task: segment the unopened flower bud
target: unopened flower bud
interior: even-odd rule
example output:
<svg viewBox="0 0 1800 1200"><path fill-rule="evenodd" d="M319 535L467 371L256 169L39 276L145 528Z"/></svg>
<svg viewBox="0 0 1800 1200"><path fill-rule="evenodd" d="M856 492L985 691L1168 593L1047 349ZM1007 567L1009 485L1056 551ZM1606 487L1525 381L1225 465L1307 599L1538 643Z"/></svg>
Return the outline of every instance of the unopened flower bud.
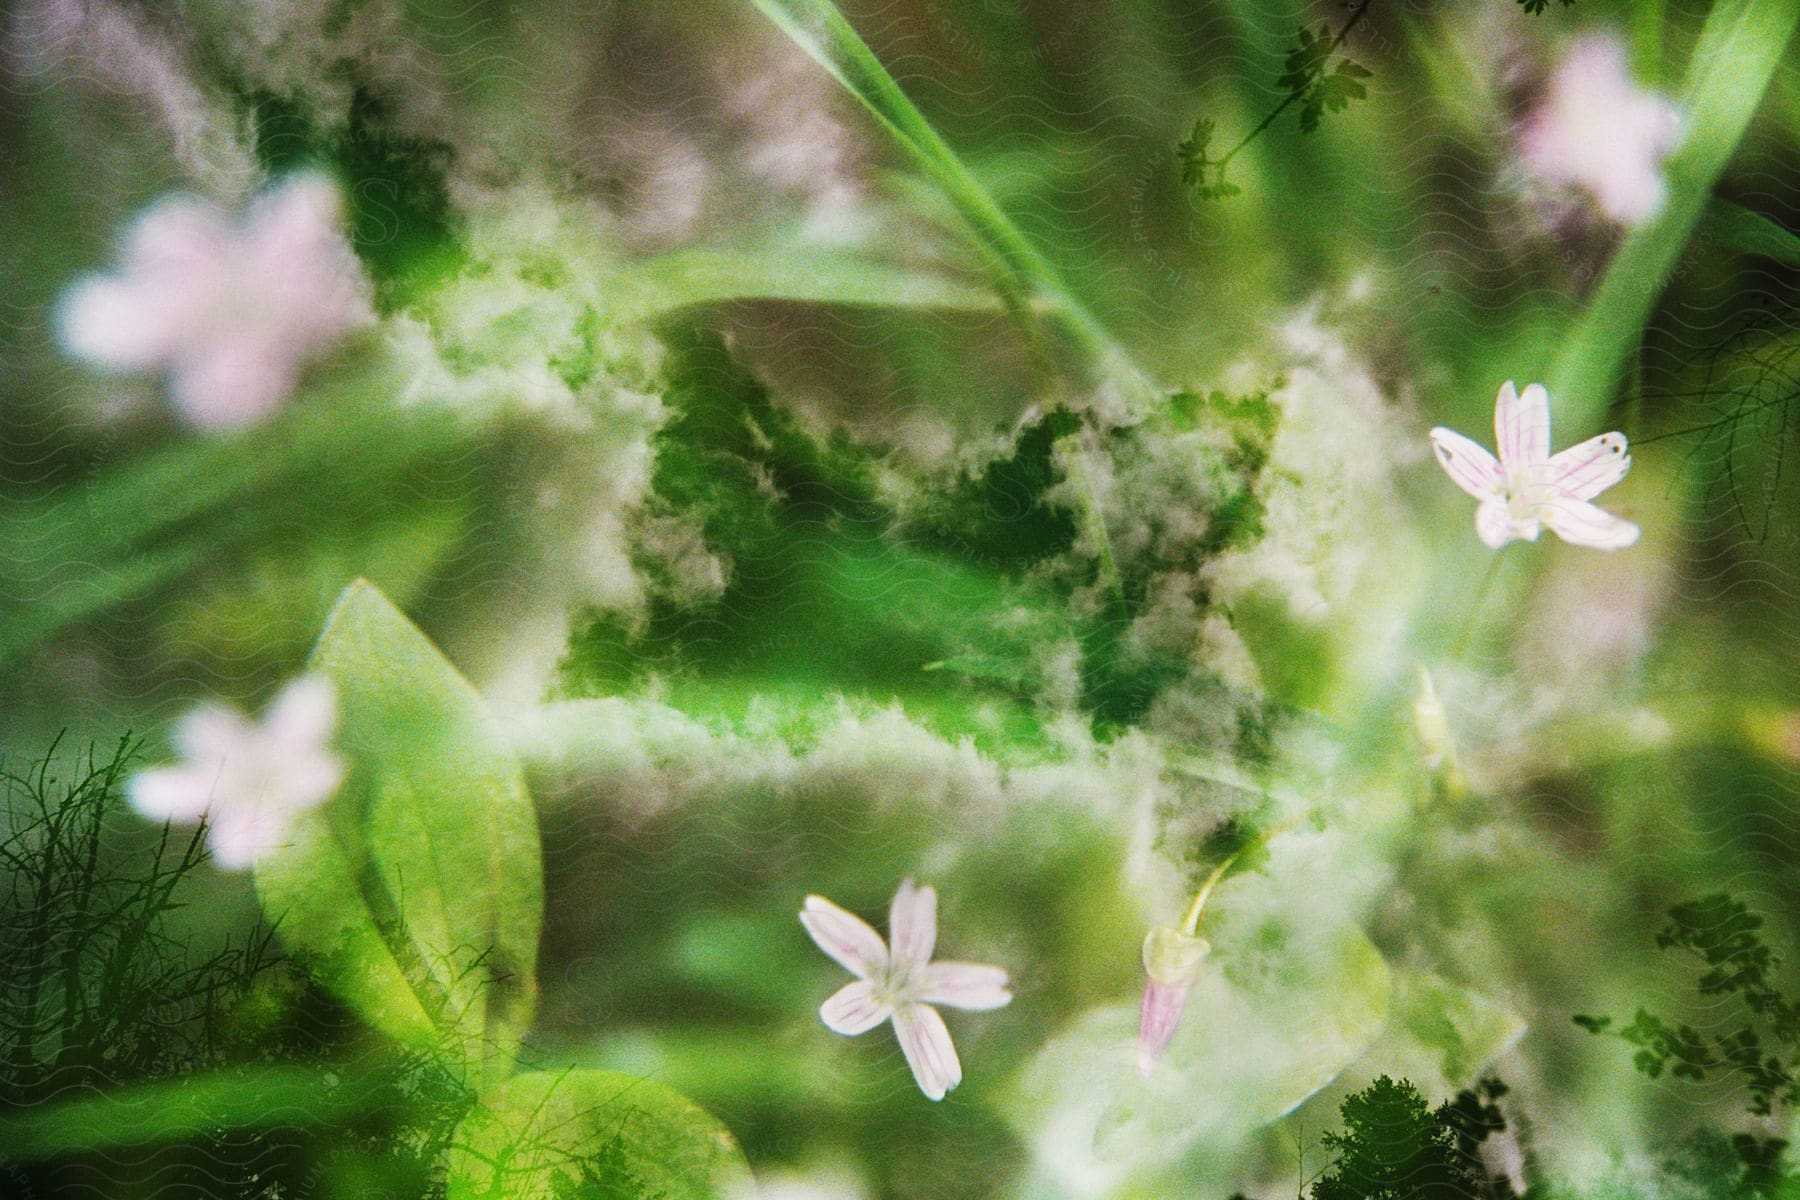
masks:
<svg viewBox="0 0 1800 1200"><path fill-rule="evenodd" d="M1143 960L1148 979L1140 1008L1140 1024L1137 1054L1139 1073L1147 1076L1170 1042L1184 1009L1189 991L1198 977L1201 963L1211 949L1206 940L1169 927L1155 927L1146 936L1143 948Z"/></svg>
<svg viewBox="0 0 1800 1200"><path fill-rule="evenodd" d="M1450 760L1453 749L1446 710L1436 692L1430 671L1420 667L1420 690L1413 707L1414 730L1421 747L1423 762L1428 769L1436 771Z"/></svg>

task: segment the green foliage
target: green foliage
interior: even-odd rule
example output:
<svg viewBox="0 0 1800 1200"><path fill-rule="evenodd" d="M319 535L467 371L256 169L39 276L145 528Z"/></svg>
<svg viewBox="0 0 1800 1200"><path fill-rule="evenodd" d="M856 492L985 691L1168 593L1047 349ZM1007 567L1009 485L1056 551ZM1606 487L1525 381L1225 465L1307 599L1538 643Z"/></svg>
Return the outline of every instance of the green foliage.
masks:
<svg viewBox="0 0 1800 1200"><path fill-rule="evenodd" d="M1764 919L1729 894L1717 893L1671 907L1668 923L1655 939L1659 949L1684 952L1703 968L1695 983L1696 993L1712 1004L1732 1000L1743 1011L1735 1018L1708 1017L1715 1027L1728 1027L1724 1033L1704 1032L1685 1022L1638 1009L1630 1022L1617 1028L1610 1017L1578 1014L1574 1023L1596 1035L1616 1037L1634 1047L1633 1066L1649 1078L1669 1077L1698 1083L1717 1076L1736 1080L1743 1088L1745 1111L1752 1117L1787 1116L1800 1093L1800 1003L1775 986L1780 960L1761 935ZM1737 1168L1732 1195L1773 1195L1776 1184L1800 1182L1783 1158L1786 1143L1740 1132L1729 1139Z"/></svg>
<svg viewBox="0 0 1800 1200"><path fill-rule="evenodd" d="M913 510L896 508L880 493L871 456L842 438L815 439L709 332L670 332L669 419L657 435L653 494L663 511L700 521L707 545L730 563L726 590L711 604L658 600L644 625L603 617L575 637L563 671L571 688L589 695L657 684L686 712L740 717L751 696L825 699L837 694L901 705L945 734L971 734L985 745L1040 743L1048 705L1075 701L1108 731L1140 719L1163 688L1195 673L1185 658L1135 642L1129 622L1147 609L1158 573L1195 570L1210 556L1261 536L1261 482L1277 414L1265 395L1176 393L1142 424L1114 432L1102 445L1111 460L1129 467L1193 438L1195 458L1215 469L1190 485L1211 519L1171 551L1147 545L1118 564L1122 602L1095 612L1070 594L1098 583L1096 567L1072 554L1079 523L1069 506L1066 456L1078 425L1070 414L1053 414L1020 431L1011 453L981 467ZM1056 695L1059 655L1078 670L1079 695ZM1165 514L1129 512L1154 531Z"/></svg>
<svg viewBox="0 0 1800 1200"><path fill-rule="evenodd" d="M1315 30L1299 26L1275 84L1285 95L1260 122L1224 153L1214 158L1210 147L1217 123L1207 116L1197 119L1189 136L1175 148L1183 183L1204 199L1220 199L1240 194L1241 188L1227 180L1226 173L1232 160L1266 131L1285 110L1297 104L1299 130L1306 135L1318 130L1325 111L1342 112L1351 102L1368 96L1364 82L1373 72L1338 51L1352 29L1361 21L1374 0L1361 0L1335 34L1327 25Z"/></svg>
<svg viewBox="0 0 1800 1200"><path fill-rule="evenodd" d="M1382 1076L1367 1088L1345 1099L1340 1110L1344 1130L1323 1135L1324 1146L1336 1156L1330 1168L1311 1186L1309 1200L1510 1200L1517 1195L1505 1175L1490 1171L1480 1158L1480 1144L1507 1128L1497 1101L1508 1091L1498 1080L1488 1079L1433 1109L1411 1083Z"/></svg>
<svg viewBox="0 0 1800 1200"><path fill-rule="evenodd" d="M988 268L991 282L1010 310L1024 317L1035 302L1043 304L1040 320L1079 350L1081 372L1106 377L1137 390L1150 386L1125 351L1072 292L1055 266L1024 235L909 98L832 0L753 0L760 10L831 75L878 120L902 151L938 185L970 230Z"/></svg>
<svg viewBox="0 0 1800 1200"><path fill-rule="evenodd" d="M388 307L403 304L453 262L457 254L446 176L453 150L447 143L397 131L388 102L368 87L359 87L354 93L346 121L340 126L320 129L302 100L259 91L245 98L250 111L258 163L272 173L314 166L329 169L341 178L348 201L352 243L376 283L378 295Z"/></svg>
<svg viewBox="0 0 1800 1200"><path fill-rule="evenodd" d="M651 318L697 306L749 299L900 309L912 308L967 312L995 312L1000 307L991 292L940 273L897 265L877 255L818 244L799 229L754 244L725 247L686 247L641 259L623 268L614 300L624 314Z"/></svg>
<svg viewBox="0 0 1800 1200"><path fill-rule="evenodd" d="M569 1070L518 1074L484 1100L463 1122L447 1160L449 1200L712 1200L733 1195L750 1185L749 1171L733 1138L712 1116L661 1083L608 1071Z"/></svg>
<svg viewBox="0 0 1800 1200"><path fill-rule="evenodd" d="M122 845L121 782L138 755L139 742L123 738L110 755L67 756L55 745L29 769L0 773L0 866L6 885L0 896L0 979L0 1110L32 1104L67 1091L152 1078L218 1062L233 1040L231 1015L275 964L266 928L200 956L171 927L171 916L184 902L183 884L207 859L203 829L178 835L166 825L148 847Z"/></svg>
<svg viewBox="0 0 1800 1200"><path fill-rule="evenodd" d="M1674 1078L1701 1081L1716 1069L1738 1074L1747 1091L1749 1112L1762 1116L1800 1097L1796 1068L1800 1063L1800 1005L1776 988L1771 977L1779 962L1759 933L1764 920L1740 901L1722 892L1672 907L1669 924L1656 936L1658 948L1682 950L1698 958L1706 969L1695 985L1702 997L1735 997L1753 1018L1726 1035L1706 1035L1687 1023L1671 1021L1639 1008L1631 1022L1613 1031L1610 1018L1577 1014L1575 1022L1595 1034L1612 1033L1638 1048L1633 1057L1634 1066L1653 1079L1667 1070ZM1764 1047L1765 1036L1786 1049L1783 1057Z"/></svg>
<svg viewBox="0 0 1800 1200"><path fill-rule="evenodd" d="M959 731L969 730L972 710L989 702L1027 710L1037 686L1033 663L1039 648L1071 636L1071 624L1033 590L940 549L950 539L948 519L929 517L917 546L895 535L896 516L876 494L870 464L844 443L814 441L708 333L675 336L669 372L672 418L657 436L654 493L673 512L700 519L708 545L728 556L731 573L724 595L703 610L675 603L656 606L644 631L603 620L575 639L566 672L580 689L603 692L642 683L655 672L675 681L678 705L688 686L716 689L725 680L803 685L816 696L834 691L902 701ZM961 515L985 501L978 485L952 504ZM973 536L999 543L998 521L984 515ZM1036 518L1055 539L1056 516ZM689 692L689 707L708 707L702 696Z"/></svg>
<svg viewBox="0 0 1800 1200"><path fill-rule="evenodd" d="M1293 102L1299 104L1299 125L1302 132L1309 133L1317 129L1325 111L1341 112L1354 100L1366 98L1367 90L1362 81L1372 76L1369 70L1345 56L1333 57L1343 38L1343 31L1334 36L1328 27L1321 26L1316 32L1303 27L1297 31L1295 43L1284 61L1283 74L1276 80L1276 86L1288 94L1284 103Z"/></svg>
<svg viewBox="0 0 1800 1200"><path fill-rule="evenodd" d="M1182 181L1204 199L1220 199L1240 194L1241 188L1224 178L1229 155L1219 158L1212 157L1211 146L1216 129L1216 120L1207 116L1196 120L1188 138L1177 145L1176 153L1181 169Z"/></svg>
<svg viewBox="0 0 1800 1200"><path fill-rule="evenodd" d="M536 818L509 748L492 733L481 699L427 639L371 585L358 582L347 589L322 634L311 664L337 686L342 716L341 743L355 765L335 800L297 825L292 848L258 867L257 891L285 941L321 980L354 1004L371 1023L411 1046L440 1049L473 1080L505 1074L530 1023L536 999L535 969L543 900Z"/></svg>
<svg viewBox="0 0 1800 1200"><path fill-rule="evenodd" d="M1516 0L1527 14L1536 15L1546 10L1549 4L1549 0ZM1560 0L1564 8L1573 6L1574 0Z"/></svg>

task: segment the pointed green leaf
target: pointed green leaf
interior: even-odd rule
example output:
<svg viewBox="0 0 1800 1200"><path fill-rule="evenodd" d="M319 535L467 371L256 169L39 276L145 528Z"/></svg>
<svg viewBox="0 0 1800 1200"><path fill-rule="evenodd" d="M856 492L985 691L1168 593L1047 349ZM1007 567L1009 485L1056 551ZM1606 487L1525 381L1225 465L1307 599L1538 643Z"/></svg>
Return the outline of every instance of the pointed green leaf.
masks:
<svg viewBox="0 0 1800 1200"><path fill-rule="evenodd" d="M293 849L258 869L258 891L289 945L376 1026L411 1045L437 1045L477 1075L504 1074L530 1022L536 999L536 947L542 919L542 872L535 815L510 749L495 733L478 694L424 635L373 586L359 580L342 595L313 654L312 667L335 682L340 706L339 745L351 762L351 775L333 802L302 825Z"/></svg>
<svg viewBox="0 0 1800 1200"><path fill-rule="evenodd" d="M448 1200L549 1200L553 1197L603 1197L607 1200L706 1200L748 1192L751 1178L742 1154L729 1132L710 1114L664 1084L616 1072L574 1069L560 1072L532 1072L513 1077L475 1109L459 1127L447 1156Z"/></svg>
<svg viewBox="0 0 1800 1200"><path fill-rule="evenodd" d="M620 286L622 310L647 319L685 308L743 300L781 300L816 304L892 308L913 308L993 312L999 307L992 293L937 273L906 266L865 253L823 246L794 236L737 248L690 247L645 259L627 269Z"/></svg>
<svg viewBox="0 0 1800 1200"><path fill-rule="evenodd" d="M1800 266L1800 236L1767 216L1731 202L1715 197L1708 203L1699 228L1700 235L1715 243L1733 249L1766 257L1790 266Z"/></svg>

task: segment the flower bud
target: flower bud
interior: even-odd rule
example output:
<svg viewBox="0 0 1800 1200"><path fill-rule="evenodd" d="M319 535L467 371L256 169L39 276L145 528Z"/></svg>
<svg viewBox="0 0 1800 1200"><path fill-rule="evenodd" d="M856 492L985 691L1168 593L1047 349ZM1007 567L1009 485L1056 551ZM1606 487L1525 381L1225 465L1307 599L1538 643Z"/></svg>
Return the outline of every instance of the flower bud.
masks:
<svg viewBox="0 0 1800 1200"><path fill-rule="evenodd" d="M1436 692L1430 671L1420 667L1420 690L1413 707L1414 728L1421 747L1423 762L1428 769L1436 771L1450 761L1453 749L1446 710Z"/></svg>
<svg viewBox="0 0 1800 1200"><path fill-rule="evenodd" d="M1200 964L1210 950L1210 942L1169 927L1155 927L1147 934L1143 947L1143 960L1148 979L1141 1004L1137 1056L1139 1073L1148 1076L1173 1036L1185 1006L1188 993L1199 974Z"/></svg>

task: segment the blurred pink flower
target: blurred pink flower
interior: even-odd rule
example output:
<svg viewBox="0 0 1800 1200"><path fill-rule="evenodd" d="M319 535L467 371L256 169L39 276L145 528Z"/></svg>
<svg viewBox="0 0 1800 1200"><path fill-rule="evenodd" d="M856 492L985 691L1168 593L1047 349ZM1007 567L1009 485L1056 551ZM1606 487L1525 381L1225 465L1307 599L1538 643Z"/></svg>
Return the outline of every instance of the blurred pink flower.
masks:
<svg viewBox="0 0 1800 1200"><path fill-rule="evenodd" d="M1676 107L1660 94L1639 87L1630 76L1625 48L1614 37L1602 35L1580 40L1568 51L1551 78L1546 95L1520 131L1520 154L1530 172L1553 187L1585 190L1603 214L1627 227L1650 218L1662 207L1666 189L1660 166L1678 142L1681 121Z"/></svg>
<svg viewBox="0 0 1800 1200"><path fill-rule="evenodd" d="M1168 927L1155 927L1146 936L1143 948L1143 961L1148 978L1140 1006L1140 1023L1137 1050L1137 1066L1141 1075L1149 1076L1173 1037L1185 1008L1189 992L1198 977L1202 961L1210 951L1210 943L1198 936Z"/></svg>
<svg viewBox="0 0 1800 1200"><path fill-rule="evenodd" d="M110 371L165 371L175 406L190 424L211 430L244 427L269 416L294 388L304 365L374 320L370 286L342 230L342 206L337 186L321 175L294 175L264 195L237 222L211 204L186 195L165 199L139 216L126 241L119 271L78 281L65 296L59 318L59 337L70 354Z"/></svg>
<svg viewBox="0 0 1800 1200"><path fill-rule="evenodd" d="M1535 541L1544 525L1568 543L1602 549L1620 549L1638 541L1639 527L1590 503L1593 498L1625 477L1631 463L1623 433L1605 433L1551 456L1549 400L1545 387L1532 383L1521 394L1509 380L1497 395L1495 417L1498 458L1466 436L1439 425L1429 435L1439 463L1456 484L1480 502L1475 520L1478 537L1495 549L1514 539Z"/></svg>
<svg viewBox="0 0 1800 1200"><path fill-rule="evenodd" d="M933 1003L969 1010L992 1010L1011 1001L1006 971L998 967L964 962L931 962L936 936L936 892L930 887L916 888L910 878L902 882L892 901L889 921L892 949L868 923L817 895L807 895L799 918L818 947L858 977L828 998L820 1008L821 1020L836 1033L857 1036L891 1019L904 1055L923 1094L931 1100L940 1100L962 1080L961 1066L947 1028Z"/></svg>
<svg viewBox="0 0 1800 1200"><path fill-rule="evenodd" d="M205 819L209 825L209 844L216 862L232 870L249 866L283 845L294 817L329 800L344 778L344 763L328 746L337 718L334 688L323 677L308 676L292 682L274 699L260 724L231 709L215 705L197 707L178 723L173 739L183 763L141 771L128 782L127 796L138 811L155 820L190 822Z"/></svg>

